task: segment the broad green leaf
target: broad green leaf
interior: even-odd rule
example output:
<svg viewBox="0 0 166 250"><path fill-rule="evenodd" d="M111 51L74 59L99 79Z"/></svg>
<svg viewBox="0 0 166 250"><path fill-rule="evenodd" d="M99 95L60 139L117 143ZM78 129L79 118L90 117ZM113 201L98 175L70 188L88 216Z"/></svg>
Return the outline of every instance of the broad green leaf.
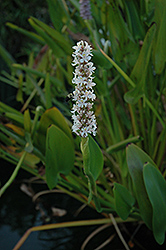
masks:
<svg viewBox="0 0 166 250"><path fill-rule="evenodd" d="M89 142L90 158L90 164L89 162L90 166L90 170L93 175L93 176L96 181L102 171L103 167L103 156L101 150L95 140L90 136L89 137Z"/></svg>
<svg viewBox="0 0 166 250"><path fill-rule="evenodd" d="M72 141L70 139L61 129L54 125L50 126L47 131L46 144L46 180L49 188L51 189L55 187L57 185L58 181L58 176L60 173L65 175L69 174L74 165L74 149Z"/></svg>
<svg viewBox="0 0 166 250"><path fill-rule="evenodd" d="M138 58L130 77L136 84L136 87L125 94L124 98L127 103L133 104L137 103L137 102L145 93L144 87L145 87L147 72L149 62L151 54L152 44L153 39L156 31L156 24L154 23L148 31L144 40L144 42L142 47Z"/></svg>
<svg viewBox="0 0 166 250"><path fill-rule="evenodd" d="M45 149L46 135L47 129L50 125L54 124L55 125L60 129L68 136L71 141L73 140L72 137L71 131L66 121L64 116L61 113L56 107L54 107L45 111L45 112L41 117L37 131L37 132L34 139L35 145L37 145L43 154L45 154Z"/></svg>
<svg viewBox="0 0 166 250"><path fill-rule="evenodd" d="M150 162L151 164L155 166L155 165L150 157L143 151L140 148L133 144L129 144L127 147L127 162L129 170L133 183L134 189L140 212L142 218L146 224L151 230L152 226L152 207L148 197L143 178L143 167L146 162Z"/></svg>
<svg viewBox="0 0 166 250"><path fill-rule="evenodd" d="M155 0L155 12L154 21L156 22L157 26L157 30L153 46L153 58L155 70L157 74L159 74L163 71L165 64L166 60L165 53L164 53L166 50L166 31L165 27L166 19L166 1L164 0L159 0L161 1Z"/></svg>
<svg viewBox="0 0 166 250"><path fill-rule="evenodd" d="M89 195L88 202L90 202L93 197L96 207L97 211L101 211L101 208L97 193L96 184L95 182L100 174L103 168L103 156L101 151L98 145L93 138L89 135L89 137L83 138L81 138L81 149L83 156L83 162L84 172L88 179L89 191Z"/></svg>
<svg viewBox="0 0 166 250"><path fill-rule="evenodd" d="M165 239L166 227L166 182L162 175L151 163L148 163L144 165L143 176L147 193L148 193L149 198L152 205L153 210L152 227L155 239L159 244L163 244Z"/></svg>
<svg viewBox="0 0 166 250"><path fill-rule="evenodd" d="M126 220L128 217L135 202L135 199L127 189L123 185L116 183L114 183L114 187L113 191L115 200L115 209L118 215L124 220Z"/></svg>

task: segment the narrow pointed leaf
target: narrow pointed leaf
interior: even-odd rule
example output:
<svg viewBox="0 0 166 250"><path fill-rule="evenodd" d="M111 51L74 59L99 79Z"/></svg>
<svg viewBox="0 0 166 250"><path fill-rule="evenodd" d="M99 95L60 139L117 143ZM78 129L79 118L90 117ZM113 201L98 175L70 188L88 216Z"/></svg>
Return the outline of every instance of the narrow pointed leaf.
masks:
<svg viewBox="0 0 166 250"><path fill-rule="evenodd" d="M11 54L9 54L9 53L0 43L0 54L4 61L5 61L9 68L12 68L12 64L16 62L15 61Z"/></svg>
<svg viewBox="0 0 166 250"><path fill-rule="evenodd" d="M56 57L57 56L58 58L61 57L65 56L65 54L64 52L54 41L41 27L36 24L32 18L29 18L29 22L30 24L38 33L45 41L52 50Z"/></svg>
<svg viewBox="0 0 166 250"><path fill-rule="evenodd" d="M31 131L31 127L32 123L31 125L31 119L29 111L29 109L27 109L26 111L25 109L24 116L24 127L25 131L30 133Z"/></svg>
<svg viewBox="0 0 166 250"><path fill-rule="evenodd" d="M14 24L7 22L6 25L11 28L15 30L28 37L34 41L42 45L46 44L45 43L44 39L38 35L32 32L26 30L22 28L21 28L18 26Z"/></svg>
<svg viewBox="0 0 166 250"><path fill-rule="evenodd" d="M69 41L65 40L65 37L59 32L53 28L49 26L43 22L33 17L30 18L41 28L54 40L57 45L61 47L61 49L65 51L67 54L71 55L72 51L71 44L70 45Z"/></svg>

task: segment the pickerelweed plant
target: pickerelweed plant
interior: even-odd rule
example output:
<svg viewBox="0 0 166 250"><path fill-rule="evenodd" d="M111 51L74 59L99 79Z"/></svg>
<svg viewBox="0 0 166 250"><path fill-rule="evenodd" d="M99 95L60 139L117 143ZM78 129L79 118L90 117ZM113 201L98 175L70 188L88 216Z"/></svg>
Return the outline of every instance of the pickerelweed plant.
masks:
<svg viewBox="0 0 166 250"><path fill-rule="evenodd" d="M95 137L97 127L95 114L92 110L94 100L96 99L93 88L93 86L97 85L93 82L93 78L92 74L94 73L95 67L93 67L93 63L91 62L92 52L91 54L92 49L86 41L81 41L76 44L78 45L73 47L74 50L73 55L74 59L72 65L76 67L74 73L74 77L72 82L75 86L75 90L73 92L73 101L75 101L71 112L73 113L72 118L74 122L72 127L72 131L81 137L81 149L83 156L84 171L86 176L88 177L90 195L89 193L89 203L93 197L95 202L96 208L100 211L99 203L97 197L97 193L95 181L93 173L91 171L91 165L90 158L95 156L91 156L91 150L89 144L89 134L93 134ZM102 154L100 154L100 161L96 164L95 168L98 173L97 178L102 170L102 165L99 164L103 163ZM94 142L92 138L90 140Z"/></svg>
<svg viewBox="0 0 166 250"><path fill-rule="evenodd" d="M166 184L165 180L166 172L166 91L165 46L166 34L165 30L166 16L166 0L142 1L113 0L107 1L78 1L74 0L64 1L57 0L53 1L48 0L49 10L53 28L33 17L28 18L29 23L37 33L27 31L11 23L6 23L9 27L26 35L42 47L37 56L32 52L27 64L16 63L14 58L0 45L0 53L11 70L11 74L3 71L0 80L16 88L17 92L16 98L22 105L21 112L1 102L0 103L0 156L17 166L8 182L1 187L0 195L2 195L15 178L20 167L45 181L50 189L57 188L99 212L103 212L107 223L111 212L115 215L116 222L131 221L135 220L144 222L149 229L153 231L154 237L159 244L163 244L165 239L166 225ZM73 83L75 87L73 94L73 106L71 111L71 103L65 103L66 95L73 89ZM39 164L43 170L41 175ZM73 77L73 69L72 64L75 68Z"/></svg>

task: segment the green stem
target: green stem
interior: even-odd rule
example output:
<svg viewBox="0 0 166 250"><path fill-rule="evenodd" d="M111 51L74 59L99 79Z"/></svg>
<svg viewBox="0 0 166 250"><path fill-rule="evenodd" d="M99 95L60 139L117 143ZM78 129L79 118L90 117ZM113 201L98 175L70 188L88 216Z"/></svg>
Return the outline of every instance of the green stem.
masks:
<svg viewBox="0 0 166 250"><path fill-rule="evenodd" d="M134 135L136 136L140 134L139 131L139 130L136 117L135 110L134 106L130 104L129 105L129 109L131 117L132 124Z"/></svg>
<svg viewBox="0 0 166 250"><path fill-rule="evenodd" d="M14 180L23 162L27 153L28 152L24 151L15 169L13 172L13 173L10 178L0 190L0 196L2 196L2 195L5 191L11 184Z"/></svg>
<svg viewBox="0 0 166 250"><path fill-rule="evenodd" d="M35 114L34 121L33 121L31 134L32 140L34 136L34 134L35 134L38 122L38 120L44 110L45 109L41 106L38 106L36 109Z"/></svg>
<svg viewBox="0 0 166 250"><path fill-rule="evenodd" d="M33 90L24 104L21 110L22 113L26 108L27 108L29 104L32 100L36 94L37 93L37 89L35 87ZM40 87L42 84L44 80L42 79L44 78L41 78L38 83L37 85Z"/></svg>

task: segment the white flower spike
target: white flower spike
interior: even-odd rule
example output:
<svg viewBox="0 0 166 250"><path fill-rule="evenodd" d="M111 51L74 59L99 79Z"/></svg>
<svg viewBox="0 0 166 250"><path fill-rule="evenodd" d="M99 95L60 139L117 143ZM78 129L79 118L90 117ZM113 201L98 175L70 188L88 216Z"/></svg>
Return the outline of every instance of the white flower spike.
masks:
<svg viewBox="0 0 166 250"><path fill-rule="evenodd" d="M96 94L95 96L94 91L92 88L96 85L93 81L92 73L93 75L95 68L94 66L93 68L93 64L94 63L90 62L92 56L93 56L91 52L92 50L91 46L85 41L81 41L77 43L77 46L73 46L74 51L72 55L74 58L72 65L76 67L74 73L73 71L74 77L72 81L72 82L75 86L75 90L73 92L73 98L72 98L75 103L72 108L72 118L74 122L73 126L72 127L72 131L74 132L81 137L87 137L89 133L90 134L96 135L96 131L97 127L95 114L91 110L93 106L93 102L96 98Z"/></svg>

